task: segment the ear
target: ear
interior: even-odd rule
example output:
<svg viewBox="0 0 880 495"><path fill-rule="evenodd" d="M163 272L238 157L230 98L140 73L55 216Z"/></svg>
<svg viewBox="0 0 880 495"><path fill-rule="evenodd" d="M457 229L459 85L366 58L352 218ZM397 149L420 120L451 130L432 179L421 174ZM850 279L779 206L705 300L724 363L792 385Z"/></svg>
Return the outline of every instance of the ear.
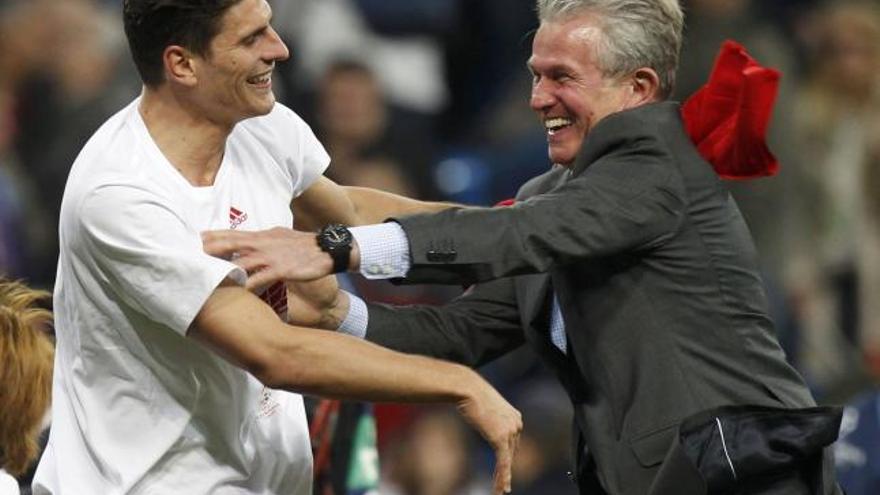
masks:
<svg viewBox="0 0 880 495"><path fill-rule="evenodd" d="M636 106L659 100L660 86L660 78L653 68L644 67L635 71L631 77L632 91L630 103Z"/></svg>
<svg viewBox="0 0 880 495"><path fill-rule="evenodd" d="M170 45L163 51L163 61L165 69L167 81L191 87L197 83L197 79L193 54L189 50L177 45Z"/></svg>

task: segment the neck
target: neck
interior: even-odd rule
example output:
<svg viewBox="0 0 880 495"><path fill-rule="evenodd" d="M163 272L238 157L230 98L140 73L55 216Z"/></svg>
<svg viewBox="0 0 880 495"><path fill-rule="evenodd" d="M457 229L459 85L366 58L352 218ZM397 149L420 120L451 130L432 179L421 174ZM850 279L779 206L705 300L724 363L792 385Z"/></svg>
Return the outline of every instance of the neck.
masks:
<svg viewBox="0 0 880 495"><path fill-rule="evenodd" d="M159 149L172 165L194 186L209 186L213 184L223 158L226 141L234 126L213 121L189 101L172 92L166 85L158 88L144 88L139 109L149 133Z"/></svg>

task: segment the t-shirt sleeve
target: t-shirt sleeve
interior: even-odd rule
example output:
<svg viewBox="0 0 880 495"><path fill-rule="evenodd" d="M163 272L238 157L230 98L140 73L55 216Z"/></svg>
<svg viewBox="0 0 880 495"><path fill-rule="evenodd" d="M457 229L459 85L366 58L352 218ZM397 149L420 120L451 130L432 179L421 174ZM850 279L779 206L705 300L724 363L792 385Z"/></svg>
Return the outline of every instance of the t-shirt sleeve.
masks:
<svg viewBox="0 0 880 495"><path fill-rule="evenodd" d="M330 157L308 124L291 109L277 102L271 113L265 116L248 120L246 123L263 145L291 178L293 187L293 197L297 197L324 173L330 162Z"/></svg>
<svg viewBox="0 0 880 495"><path fill-rule="evenodd" d="M246 279L246 273L231 262L210 256L203 251L199 233L188 227L184 219L156 194L134 186L113 185L99 188L84 198L79 210L79 226L74 247L107 287L121 302L150 319L166 326L181 334L185 334L206 300L221 282L228 277L242 285Z"/></svg>

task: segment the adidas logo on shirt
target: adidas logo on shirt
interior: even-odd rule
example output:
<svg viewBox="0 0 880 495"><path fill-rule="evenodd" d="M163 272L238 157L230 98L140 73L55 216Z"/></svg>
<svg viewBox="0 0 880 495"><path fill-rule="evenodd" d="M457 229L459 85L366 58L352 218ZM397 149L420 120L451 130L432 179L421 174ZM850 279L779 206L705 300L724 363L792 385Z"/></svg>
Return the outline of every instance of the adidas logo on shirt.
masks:
<svg viewBox="0 0 880 495"><path fill-rule="evenodd" d="M234 207L230 207L229 213L230 229L235 229L241 224L246 221L248 217L247 213L244 212Z"/></svg>

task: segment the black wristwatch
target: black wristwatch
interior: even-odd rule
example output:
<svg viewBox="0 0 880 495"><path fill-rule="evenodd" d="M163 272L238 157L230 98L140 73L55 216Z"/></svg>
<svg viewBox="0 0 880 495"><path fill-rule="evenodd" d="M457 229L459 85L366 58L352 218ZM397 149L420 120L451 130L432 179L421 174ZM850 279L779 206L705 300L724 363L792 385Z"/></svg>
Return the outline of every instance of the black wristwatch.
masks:
<svg viewBox="0 0 880 495"><path fill-rule="evenodd" d="M339 273L347 271L350 261L350 255L352 248L353 235L345 225L337 224L331 224L322 228L317 235L317 242L321 249L329 254L333 260L334 265L333 268L334 273Z"/></svg>

